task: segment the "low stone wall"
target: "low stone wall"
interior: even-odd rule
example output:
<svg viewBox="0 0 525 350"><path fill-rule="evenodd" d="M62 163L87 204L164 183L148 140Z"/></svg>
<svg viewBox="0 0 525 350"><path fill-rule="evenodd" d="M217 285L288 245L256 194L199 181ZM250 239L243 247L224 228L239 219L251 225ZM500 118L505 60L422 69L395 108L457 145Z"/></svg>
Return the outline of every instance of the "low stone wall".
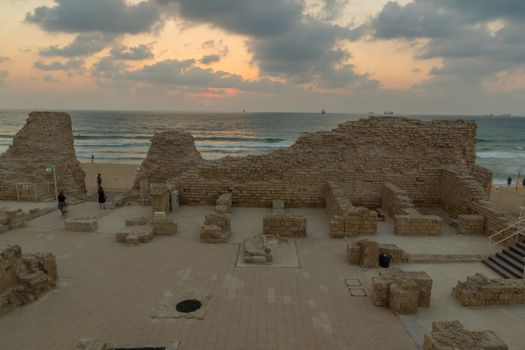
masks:
<svg viewBox="0 0 525 350"><path fill-rule="evenodd" d="M334 238L342 238L347 236L372 235L376 233L377 229L378 213L363 207L357 207L353 206L347 195L345 190L330 181L327 186L326 201L326 209L329 215L331 215L330 222L330 236Z"/></svg>
<svg viewBox="0 0 525 350"><path fill-rule="evenodd" d="M149 225L151 222L151 217L146 216L142 216L140 217L136 217L125 220L125 225L128 226L142 226Z"/></svg>
<svg viewBox="0 0 525 350"><path fill-rule="evenodd" d="M396 268L392 268L384 271L380 271L378 276L372 278L372 300L374 305L388 307L393 311L399 314L412 314L417 312L417 307L428 307L430 304L432 284L432 280L427 273L418 271L406 271Z"/></svg>
<svg viewBox="0 0 525 350"><path fill-rule="evenodd" d="M477 235L484 234L485 221L485 217L481 215L458 215L458 233L465 235Z"/></svg>
<svg viewBox="0 0 525 350"><path fill-rule="evenodd" d="M0 250L0 316L12 311L15 307L29 303L35 300L45 292L54 287L58 276L55 256L50 253L24 254L19 246L14 245Z"/></svg>
<svg viewBox="0 0 525 350"><path fill-rule="evenodd" d="M13 210L4 209L0 208L0 233L4 232L10 229L19 229L25 227L27 224L27 220L26 215L21 209Z"/></svg>
<svg viewBox="0 0 525 350"><path fill-rule="evenodd" d="M162 235L174 235L177 231L177 222L171 218L166 218L164 214L162 218L150 217L138 217L126 220L126 228L116 234L116 242L126 243L132 245L136 245L140 243L149 243L155 236Z"/></svg>
<svg viewBox="0 0 525 350"><path fill-rule="evenodd" d="M140 243L147 243L151 241L154 237L153 228L148 225L142 226L128 226L123 230L116 233L116 241L122 243L126 243L130 245L137 245Z"/></svg>
<svg viewBox="0 0 525 350"><path fill-rule="evenodd" d="M423 235L440 235L442 227L443 221L439 216L433 215L422 215L414 206L412 199L408 196L407 192L392 184L388 183L384 185L383 194L383 210L391 216L394 220L394 233L397 235L412 235L416 236Z"/></svg>
<svg viewBox="0 0 525 350"><path fill-rule="evenodd" d="M306 233L307 221L305 217L301 215L283 214L266 214L263 219L263 233L266 234L277 235L285 237L306 237Z"/></svg>
<svg viewBox="0 0 525 350"><path fill-rule="evenodd" d="M379 256L382 252L391 256L391 262L400 263L408 262L409 256L405 251L393 244L381 244L375 241L365 239L352 243L347 244L347 258L349 263L353 265L358 265L364 267L377 267L379 264Z"/></svg>
<svg viewBox="0 0 525 350"><path fill-rule="evenodd" d="M171 186L167 185L163 183L149 183L149 196L151 200L152 211L154 212L165 212L165 213L169 212L171 208L170 206L171 190L172 190Z"/></svg>
<svg viewBox="0 0 525 350"><path fill-rule="evenodd" d="M227 213L221 213L214 211L210 211L212 212L208 212L205 216L205 220L204 224L207 225L215 225L221 228L222 231L229 232L231 231L231 215Z"/></svg>
<svg viewBox="0 0 525 350"><path fill-rule="evenodd" d="M216 202L215 210L219 213L231 213L232 201L232 194L231 192L227 192L220 195Z"/></svg>
<svg viewBox="0 0 525 350"><path fill-rule="evenodd" d="M151 223L153 230L154 235L174 235L177 231L177 223L174 219L168 218L160 219L154 218Z"/></svg>
<svg viewBox="0 0 525 350"><path fill-rule="evenodd" d="M452 293L464 306L477 306L498 305L525 304L525 280L521 279L490 279L482 274L478 273L476 275L467 277L465 282L458 281L457 286L453 288Z"/></svg>
<svg viewBox="0 0 525 350"><path fill-rule="evenodd" d="M64 220L65 229L68 231L77 232L95 232L98 226L97 223L97 217L81 216L77 217L71 218Z"/></svg>
<svg viewBox="0 0 525 350"><path fill-rule="evenodd" d="M244 241L243 245L244 259L243 257L245 263L260 264L270 264L273 260L272 252L269 246L266 241L266 237L263 235L257 235Z"/></svg>
<svg viewBox="0 0 525 350"><path fill-rule="evenodd" d="M478 331L471 331L465 330L463 325L458 321L447 321L443 322L433 322L432 327L432 332L429 334L425 334L424 339L423 350L450 350L454 349L469 350L507 350L508 346L492 331L488 330Z"/></svg>

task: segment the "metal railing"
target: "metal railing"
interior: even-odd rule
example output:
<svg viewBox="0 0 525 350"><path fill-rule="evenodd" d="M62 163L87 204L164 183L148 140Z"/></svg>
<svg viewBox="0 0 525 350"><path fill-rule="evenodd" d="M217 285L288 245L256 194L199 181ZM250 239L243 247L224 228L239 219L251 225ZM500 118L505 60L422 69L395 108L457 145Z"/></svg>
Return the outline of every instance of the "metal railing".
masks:
<svg viewBox="0 0 525 350"><path fill-rule="evenodd" d="M519 227L518 230L510 234L504 238L494 243L492 242L493 238L498 236L504 232L508 230L518 226L521 224L525 224L525 218L519 220L513 224L495 233L488 237L491 248L492 247L504 242L519 235L525 235L525 226L524 227Z"/></svg>

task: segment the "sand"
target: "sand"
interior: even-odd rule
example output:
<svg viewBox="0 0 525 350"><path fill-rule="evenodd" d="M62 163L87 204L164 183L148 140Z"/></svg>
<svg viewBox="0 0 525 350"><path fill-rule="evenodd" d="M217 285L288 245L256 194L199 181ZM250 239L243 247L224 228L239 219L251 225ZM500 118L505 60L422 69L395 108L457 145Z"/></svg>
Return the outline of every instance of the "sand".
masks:
<svg viewBox="0 0 525 350"><path fill-rule="evenodd" d="M508 186L497 185L493 187L491 192L490 201L494 203L500 207L516 215L520 215L520 207L525 207L525 190L521 185L517 191L515 186L506 187Z"/></svg>
<svg viewBox="0 0 525 350"><path fill-rule="evenodd" d="M136 164L122 164L102 163L98 163L81 163L82 168L86 174L86 187L88 191L88 194L94 194L97 190L97 181L96 183L97 174L100 173L103 180L102 185L106 192L120 192L128 190L132 187L136 172L140 166Z"/></svg>

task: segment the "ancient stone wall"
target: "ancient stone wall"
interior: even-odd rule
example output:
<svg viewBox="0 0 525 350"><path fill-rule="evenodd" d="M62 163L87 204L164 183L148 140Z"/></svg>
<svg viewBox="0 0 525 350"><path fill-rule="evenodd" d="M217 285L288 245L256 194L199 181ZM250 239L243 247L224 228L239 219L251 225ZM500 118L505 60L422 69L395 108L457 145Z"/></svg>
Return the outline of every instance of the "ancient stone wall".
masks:
<svg viewBox="0 0 525 350"><path fill-rule="evenodd" d="M492 188L493 179L493 175L491 171L488 169L484 167L477 165L474 168L473 176L477 181L477 182L481 184L488 196L489 195L490 195Z"/></svg>
<svg viewBox="0 0 525 350"><path fill-rule="evenodd" d="M57 186L59 190L64 190L66 197L84 198L86 193L85 182L85 174L80 165L75 153L71 119L67 113L49 112L31 112L24 126L15 136L12 144L4 154L0 155L0 199L6 199L17 200L16 183L22 183L30 189L28 198L24 197L20 199L34 200L35 191L39 201L48 197L54 198L53 172L46 172L46 166L54 166L56 170ZM24 185L18 187L23 189ZM36 188L31 187L36 184Z"/></svg>
<svg viewBox="0 0 525 350"><path fill-rule="evenodd" d="M334 181L349 191L349 200L357 206L372 208L381 206L383 184L388 182L407 189L409 195L418 206L435 206L440 204L440 188L441 166L448 164L464 164L467 172L472 172L474 168L476 123L472 121L424 121L393 117L374 117L366 119L346 122L334 130L313 133L300 137L293 146L267 155L238 158L226 158L214 161L203 161L195 148L190 134L172 132L159 134L152 139L152 145L135 182L137 187L143 177L153 182L166 182L171 179L176 184L182 204L215 204L216 197L225 192L233 192L233 205L244 206L269 207L275 198L282 199L287 207L325 207L327 181Z"/></svg>
<svg viewBox="0 0 525 350"><path fill-rule="evenodd" d="M409 261L410 255L394 244L385 244L370 240L364 239L356 242L347 244L347 259L350 265L358 265L364 267L377 267L379 264L379 255L383 253L388 254L391 258L391 262L396 263L405 263Z"/></svg>
<svg viewBox="0 0 525 350"><path fill-rule="evenodd" d="M521 279L490 279L482 274L478 273L476 275L467 277L465 282L458 281L457 287L453 288L452 294L465 306L507 305L514 304L525 304L525 280Z"/></svg>
<svg viewBox="0 0 525 350"><path fill-rule="evenodd" d="M479 235L484 233L485 223L485 217L481 215L458 215L458 233L465 235Z"/></svg>
<svg viewBox="0 0 525 350"><path fill-rule="evenodd" d="M21 247L15 245L0 250L0 316L4 315L16 307L33 301L45 292L55 286L55 282L58 276L55 256L50 253L26 254L22 255Z"/></svg>
<svg viewBox="0 0 525 350"><path fill-rule="evenodd" d="M442 169L440 192L442 206L451 216L455 218L459 215L472 213L468 206L471 201L488 200L488 194L480 183L470 174L463 168L456 166L449 166Z"/></svg>
<svg viewBox="0 0 525 350"><path fill-rule="evenodd" d="M424 339L423 350L450 350L454 349L469 350L507 350L508 346L492 331L488 330L480 331L471 331L465 330L462 324L458 321L433 322L432 327L432 332L429 334L425 334Z"/></svg>

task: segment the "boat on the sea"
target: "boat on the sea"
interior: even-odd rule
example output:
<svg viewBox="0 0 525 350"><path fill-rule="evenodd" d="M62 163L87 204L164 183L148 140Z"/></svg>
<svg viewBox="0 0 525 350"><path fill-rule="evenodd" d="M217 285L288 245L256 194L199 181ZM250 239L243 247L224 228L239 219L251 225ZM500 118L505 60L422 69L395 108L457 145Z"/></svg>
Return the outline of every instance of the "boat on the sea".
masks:
<svg viewBox="0 0 525 350"><path fill-rule="evenodd" d="M392 111L385 111L384 114L387 115L394 115L394 112Z"/></svg>
<svg viewBox="0 0 525 350"><path fill-rule="evenodd" d="M321 114L326 114L326 111L323 109L322 108Z"/></svg>

